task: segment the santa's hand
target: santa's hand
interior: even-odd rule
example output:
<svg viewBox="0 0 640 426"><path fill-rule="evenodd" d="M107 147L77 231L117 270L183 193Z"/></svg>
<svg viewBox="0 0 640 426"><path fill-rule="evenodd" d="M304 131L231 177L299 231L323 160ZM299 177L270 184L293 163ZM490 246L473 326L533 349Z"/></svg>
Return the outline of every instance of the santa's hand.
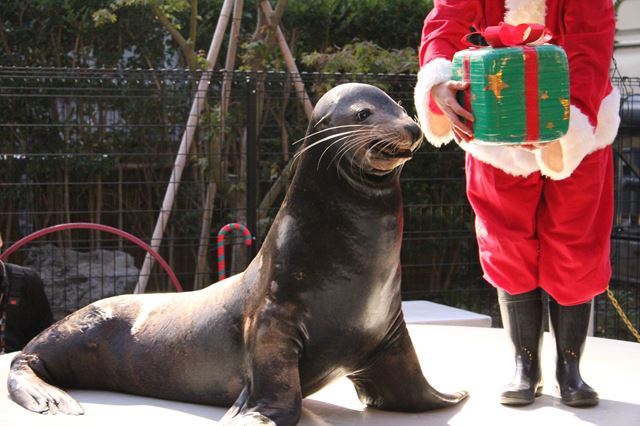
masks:
<svg viewBox="0 0 640 426"><path fill-rule="evenodd" d="M431 96L438 106L447 117L451 123L453 132L457 140L467 142L473 138L473 131L459 119L461 117L471 122L475 121L473 115L459 104L456 98L457 91L468 89L470 83L458 81L451 80L434 85L431 90Z"/></svg>
<svg viewBox="0 0 640 426"><path fill-rule="evenodd" d="M531 143L533 144L524 144L512 145L512 147L527 151L532 152L532 153L540 148L540 145L536 143Z"/></svg>
<svg viewBox="0 0 640 426"><path fill-rule="evenodd" d="M542 162L546 164L549 169L555 172L559 172L563 170L563 156L562 147L559 140L555 140L555 141L543 144L540 148Z"/></svg>
<svg viewBox="0 0 640 426"><path fill-rule="evenodd" d="M555 172L559 172L563 170L563 157L562 148L559 140L555 140L550 142L512 145L514 148L527 151L532 153L539 152L541 161L551 170Z"/></svg>

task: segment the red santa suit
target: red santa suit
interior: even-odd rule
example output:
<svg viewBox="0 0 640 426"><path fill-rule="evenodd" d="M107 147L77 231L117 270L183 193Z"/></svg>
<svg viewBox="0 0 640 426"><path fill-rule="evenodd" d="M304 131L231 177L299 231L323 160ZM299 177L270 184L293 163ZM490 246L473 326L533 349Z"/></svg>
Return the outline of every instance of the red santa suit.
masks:
<svg viewBox="0 0 640 426"><path fill-rule="evenodd" d="M606 289L611 275L609 254L613 209L613 181L611 145L616 135L619 123L619 92L611 87L609 76L615 28L613 2L608 0L436 0L434 8L425 19L419 56L421 66L415 91L415 102L419 120L428 141L438 147L453 140L450 122L430 98L430 90L434 85L451 79L451 61L454 53L465 48L461 42L462 37L474 29L479 31L503 21L508 24L533 23L544 24L554 34L551 43L564 47L568 57L570 73L570 120L568 133L559 140L562 153L561 168L551 166L543 150L531 151L512 147L480 145L472 142L459 144L466 153L467 196L476 214L476 231L485 280L511 294L520 294L542 286L559 304L570 305L586 302Z"/></svg>

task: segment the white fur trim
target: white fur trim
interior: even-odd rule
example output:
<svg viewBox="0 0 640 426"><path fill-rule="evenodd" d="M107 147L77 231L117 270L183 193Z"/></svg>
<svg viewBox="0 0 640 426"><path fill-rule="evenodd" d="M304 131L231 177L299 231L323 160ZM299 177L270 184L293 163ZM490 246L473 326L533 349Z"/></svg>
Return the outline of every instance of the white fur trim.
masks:
<svg viewBox="0 0 640 426"><path fill-rule="evenodd" d="M536 160L543 175L555 180L564 179L571 175L585 157L589 154L612 144L616 137L620 120L619 114L620 94L618 90L614 88L610 94L602 100L598 113L598 120L597 129L593 128L586 115L577 107L571 105L569 128L567 134L560 139L563 166L560 171L551 170L542 159L542 154L540 150L536 151Z"/></svg>
<svg viewBox="0 0 640 426"><path fill-rule="evenodd" d="M504 22L508 24L515 25L526 23L545 24L546 12L546 4L545 0L505 0L505 11Z"/></svg>
<svg viewBox="0 0 640 426"><path fill-rule="evenodd" d="M598 121L595 133L595 150L603 148L613 143L617 135L620 122L620 93L618 89L614 87L611 93L602 100L598 113Z"/></svg>
<svg viewBox="0 0 640 426"><path fill-rule="evenodd" d="M423 66L417 74L417 83L414 92L414 100L419 122L427 140L434 146L439 147L450 142L453 138L453 132L447 117L443 115L434 114L430 111L429 104L429 94L433 86L451 79L451 61L443 58L435 58ZM444 131L439 131L435 128L447 129Z"/></svg>
<svg viewBox="0 0 640 426"><path fill-rule="evenodd" d="M468 143L460 143L459 146L475 158L483 162L491 165L511 175L525 177L534 172L539 170L533 153L529 151L512 146L477 144L472 141Z"/></svg>

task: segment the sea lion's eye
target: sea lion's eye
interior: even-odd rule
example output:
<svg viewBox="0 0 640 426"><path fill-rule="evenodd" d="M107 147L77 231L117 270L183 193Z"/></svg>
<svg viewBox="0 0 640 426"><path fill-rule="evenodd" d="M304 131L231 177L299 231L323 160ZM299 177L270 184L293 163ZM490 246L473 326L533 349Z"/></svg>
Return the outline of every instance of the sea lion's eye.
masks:
<svg viewBox="0 0 640 426"><path fill-rule="evenodd" d="M363 121L371 115L371 111L368 109L364 109L359 111L358 112L356 115L358 121Z"/></svg>

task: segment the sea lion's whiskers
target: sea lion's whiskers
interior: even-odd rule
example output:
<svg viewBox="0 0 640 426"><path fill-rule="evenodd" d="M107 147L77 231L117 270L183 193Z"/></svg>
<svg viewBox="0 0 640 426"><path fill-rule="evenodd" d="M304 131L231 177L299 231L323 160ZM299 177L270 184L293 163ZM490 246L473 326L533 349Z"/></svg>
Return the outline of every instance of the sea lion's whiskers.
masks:
<svg viewBox="0 0 640 426"><path fill-rule="evenodd" d="M365 149L365 153L361 156L359 168L358 168L361 179L366 179L365 174L365 162L367 159L367 154L369 150L369 148L365 145L361 147L361 149Z"/></svg>
<svg viewBox="0 0 640 426"><path fill-rule="evenodd" d="M350 147L350 150L346 151L341 158L350 151L354 153L351 157L350 166L352 172L357 164L358 174L362 175L363 166L365 157L364 155L360 156L362 161L359 164L357 160L358 158L358 152L362 150L366 150L366 143L362 143L356 144Z"/></svg>
<svg viewBox="0 0 640 426"><path fill-rule="evenodd" d="M359 145L367 144L373 139L374 139L372 134L367 132L368 133L357 135L350 140L343 146L339 148L336 154L344 153L344 151L347 151L354 146Z"/></svg>
<svg viewBox="0 0 640 426"><path fill-rule="evenodd" d="M363 130L358 129L356 130L343 132L325 137L303 148L295 154L293 160L297 160L302 154L310 149L315 146L322 143L332 139L350 135L361 131Z"/></svg>
<svg viewBox="0 0 640 426"><path fill-rule="evenodd" d="M354 139L348 141L342 146L337 150L328 166L328 168L332 164L336 164L337 168L339 168L342 157L355 145L357 145L357 141ZM337 163L336 159L338 159Z"/></svg>
<svg viewBox="0 0 640 426"><path fill-rule="evenodd" d="M381 130L379 133L381 137L380 137L378 142L369 147L368 152L375 150L382 151L386 150L390 148L394 151L396 151L395 147L405 141L405 139L394 132L387 130Z"/></svg>
<svg viewBox="0 0 640 426"><path fill-rule="evenodd" d="M366 141L370 140L370 136L369 132L361 132L350 139L342 146L337 150L332 161L334 161L337 156L349 150L352 146L361 144L362 143L366 143Z"/></svg>
<svg viewBox="0 0 640 426"><path fill-rule="evenodd" d="M333 142L323 150L322 154L318 160L316 169L318 170L320 166L322 160L324 156L328 151L331 147L340 142L347 140L347 142L336 151L336 153L332 159L327 165L327 171L334 162L338 154L343 151L348 151L349 147L355 143L363 137L363 135L347 135Z"/></svg>
<svg viewBox="0 0 640 426"><path fill-rule="evenodd" d="M365 135L357 135L357 136L349 140L342 146L337 150L332 160L329 165L335 162L338 169L343 157L352 149L359 146L363 143L363 140L369 140ZM336 159L338 160L336 163Z"/></svg>
<svg viewBox="0 0 640 426"><path fill-rule="evenodd" d="M351 128L356 127L360 128L365 127L371 127L371 125L355 124L351 124L349 125L342 125L330 127L311 133L293 142L292 145L295 145L303 141L308 138L313 137L322 133L327 132L333 130L344 128Z"/></svg>
<svg viewBox="0 0 640 426"><path fill-rule="evenodd" d="M375 139L372 134L366 134L364 135L359 135L351 140L342 147L337 151L332 162L338 159L336 163L338 167L342 159L349 151L355 148L360 148L365 147L373 139Z"/></svg>
<svg viewBox="0 0 640 426"><path fill-rule="evenodd" d="M323 157L330 148L336 144L345 140L346 139L347 139L352 135L346 135L337 140L330 143L323 151L317 163L317 167L316 169L318 170ZM332 160L327 167L327 169L331 166Z"/></svg>

